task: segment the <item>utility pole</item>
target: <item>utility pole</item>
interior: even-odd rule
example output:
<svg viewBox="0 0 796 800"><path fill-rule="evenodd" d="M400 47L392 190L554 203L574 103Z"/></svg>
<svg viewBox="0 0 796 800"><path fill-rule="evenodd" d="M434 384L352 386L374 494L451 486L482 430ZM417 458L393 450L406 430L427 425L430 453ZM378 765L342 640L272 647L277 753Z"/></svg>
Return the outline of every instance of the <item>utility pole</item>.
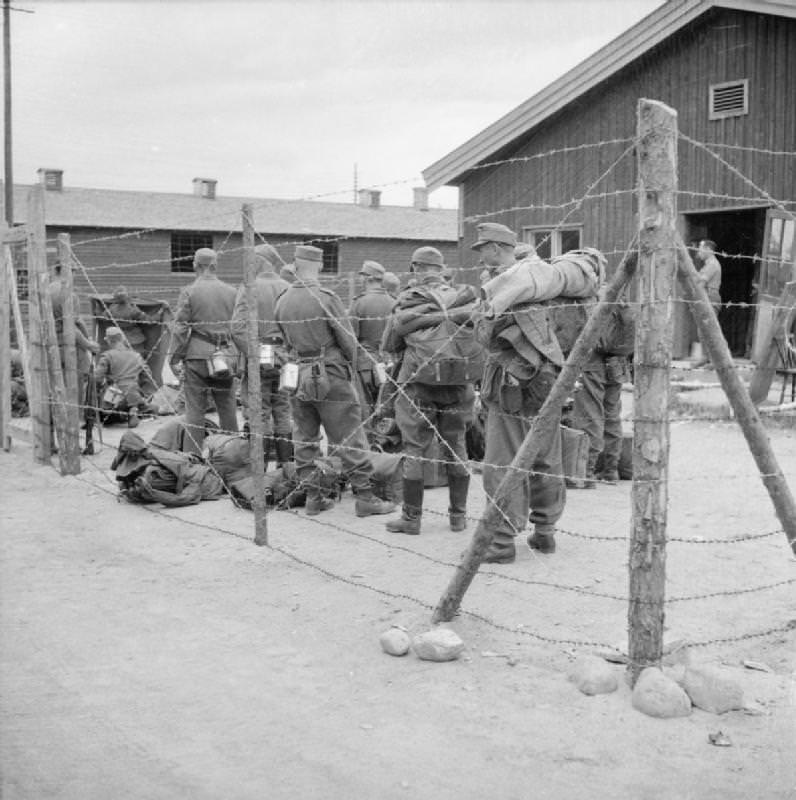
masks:
<svg viewBox="0 0 796 800"><path fill-rule="evenodd" d="M12 136L11 103L11 73L10 6L10 0L3 0L3 19L4 23L3 34L4 84L4 176L5 198L5 220L10 228L14 224L13 193Z"/></svg>
<svg viewBox="0 0 796 800"><path fill-rule="evenodd" d="M354 163L353 178L353 201L355 205L358 203L358 166L356 162Z"/></svg>

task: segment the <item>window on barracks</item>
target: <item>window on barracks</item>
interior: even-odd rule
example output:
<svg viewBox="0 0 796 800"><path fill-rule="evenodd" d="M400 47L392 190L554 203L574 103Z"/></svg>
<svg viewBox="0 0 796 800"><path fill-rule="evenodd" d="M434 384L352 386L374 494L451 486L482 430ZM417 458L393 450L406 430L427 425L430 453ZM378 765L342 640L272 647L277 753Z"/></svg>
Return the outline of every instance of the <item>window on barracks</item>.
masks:
<svg viewBox="0 0 796 800"><path fill-rule="evenodd" d="M213 248L213 238L212 234L200 232L171 232L171 272L193 272L193 258L195 251L201 248Z"/></svg>
<svg viewBox="0 0 796 800"><path fill-rule="evenodd" d="M321 240L313 240L310 244L323 250L323 265L321 271L322 274L338 274L339 268L339 245L338 241Z"/></svg>
<svg viewBox="0 0 796 800"><path fill-rule="evenodd" d="M548 228L523 228L523 241L533 245L538 256L542 259L547 261L554 257L581 247L581 228L577 227L556 229Z"/></svg>

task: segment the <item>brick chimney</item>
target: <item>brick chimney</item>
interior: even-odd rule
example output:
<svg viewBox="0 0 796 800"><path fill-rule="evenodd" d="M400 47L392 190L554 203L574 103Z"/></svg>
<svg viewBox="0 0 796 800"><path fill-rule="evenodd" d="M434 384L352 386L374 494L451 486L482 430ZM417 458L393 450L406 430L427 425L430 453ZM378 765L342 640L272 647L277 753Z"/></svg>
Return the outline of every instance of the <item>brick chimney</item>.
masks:
<svg viewBox="0 0 796 800"><path fill-rule="evenodd" d="M423 187L413 187L413 205L414 209L422 211L429 211L428 195L429 193L427 188Z"/></svg>
<svg viewBox="0 0 796 800"><path fill-rule="evenodd" d="M359 192L359 206L375 209L379 209L380 205L381 191L369 189L361 189Z"/></svg>
<svg viewBox="0 0 796 800"><path fill-rule="evenodd" d="M218 180L198 177L193 179L193 194L197 196L212 200L216 198L216 191L217 181Z"/></svg>
<svg viewBox="0 0 796 800"><path fill-rule="evenodd" d="M37 171L39 182L49 191L62 191L63 187L63 170L50 168L39 168Z"/></svg>

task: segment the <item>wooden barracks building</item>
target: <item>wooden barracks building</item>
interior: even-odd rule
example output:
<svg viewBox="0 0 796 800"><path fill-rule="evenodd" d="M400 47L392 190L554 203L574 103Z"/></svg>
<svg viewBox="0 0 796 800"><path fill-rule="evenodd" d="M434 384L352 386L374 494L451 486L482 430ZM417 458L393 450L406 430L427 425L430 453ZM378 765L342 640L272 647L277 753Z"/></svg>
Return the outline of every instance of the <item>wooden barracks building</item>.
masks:
<svg viewBox="0 0 796 800"><path fill-rule="evenodd" d="M163 300L173 304L181 287L193 280L192 255L199 247L212 247L219 252L219 277L235 285L243 281L241 210L243 203L251 203L254 209L254 226L260 237L277 248L287 263L291 261L295 243L312 243L324 249L324 280L347 301L350 288L349 275L357 272L365 259L374 259L398 274L407 272L412 250L425 244L439 248L454 269L458 261L457 211L429 208L426 189L416 189L414 207L381 206L379 191L361 189L358 204L226 197L216 196L216 180L194 178L192 192L184 194L78 188L64 185L62 170L40 169L39 178L45 187L45 215L49 256L55 261L55 239L59 233L69 233L76 258L86 267L90 284L79 269L75 274L75 286L84 299L82 312L89 312L88 294L108 294L123 283L133 296ZM29 186L15 185L15 223L25 222ZM21 294L24 300L24 264L17 268Z"/></svg>
<svg viewBox="0 0 796 800"><path fill-rule="evenodd" d="M679 223L684 240L714 239L723 268L722 301L733 304L721 309L719 320L734 356L754 356L768 331L771 309L787 281L796 278L796 3L791 0L671 0L533 97L423 171L429 191L446 184L460 187L460 239L463 265L473 262L469 249L479 220L500 221L537 246L543 258L580 246L595 246L610 254L609 261L615 266L636 232L635 161L633 150L621 159L635 135L638 98L661 100L678 111ZM674 355L687 356L695 334L687 309L678 303Z"/></svg>

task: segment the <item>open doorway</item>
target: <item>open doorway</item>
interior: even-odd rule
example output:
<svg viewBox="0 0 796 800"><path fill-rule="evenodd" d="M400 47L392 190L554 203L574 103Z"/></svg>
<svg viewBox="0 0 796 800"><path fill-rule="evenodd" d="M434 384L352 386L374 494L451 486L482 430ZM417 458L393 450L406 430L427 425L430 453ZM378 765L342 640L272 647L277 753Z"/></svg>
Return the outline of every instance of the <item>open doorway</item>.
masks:
<svg viewBox="0 0 796 800"><path fill-rule="evenodd" d="M716 243L716 254L722 266L722 281L720 291L723 306L718 317L721 328L733 356L742 358L749 357L752 351L758 286L766 213L765 207L739 210L691 213L685 214L687 225L687 241L691 244L707 238Z"/></svg>

